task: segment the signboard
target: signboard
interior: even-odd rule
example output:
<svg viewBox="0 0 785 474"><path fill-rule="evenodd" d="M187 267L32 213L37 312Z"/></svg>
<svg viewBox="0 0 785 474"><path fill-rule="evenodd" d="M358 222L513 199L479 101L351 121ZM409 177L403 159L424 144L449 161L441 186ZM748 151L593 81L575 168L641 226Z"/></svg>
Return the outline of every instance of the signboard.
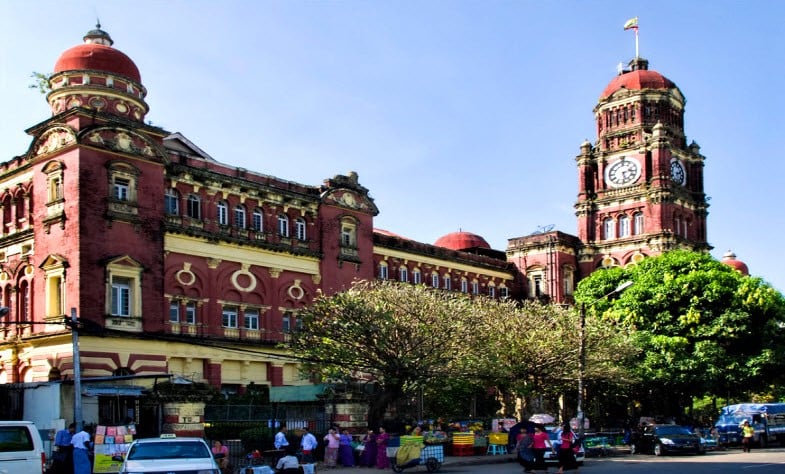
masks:
<svg viewBox="0 0 785 474"><path fill-rule="evenodd" d="M112 456L125 456L136 432L135 425L125 425L111 426L97 425L94 442L94 462L93 473L118 473L123 462L113 460Z"/></svg>

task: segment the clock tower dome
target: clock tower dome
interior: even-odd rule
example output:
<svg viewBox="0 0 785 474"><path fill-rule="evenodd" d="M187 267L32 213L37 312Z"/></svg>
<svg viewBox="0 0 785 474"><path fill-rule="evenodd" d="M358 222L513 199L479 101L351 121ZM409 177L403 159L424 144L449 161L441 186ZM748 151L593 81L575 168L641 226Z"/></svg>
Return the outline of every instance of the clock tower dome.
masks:
<svg viewBox="0 0 785 474"><path fill-rule="evenodd" d="M678 248L708 250L706 231L707 199L703 189L703 173L704 159L695 141L688 145L684 130L684 111L686 100L677 85L659 73L648 68L648 60L636 57L604 89L594 110L597 134L595 145L585 141L576 159L579 177L579 193L575 207L578 220L578 238L584 244L578 259L582 274L587 275L600 266L622 266L636 262L647 256Z"/></svg>

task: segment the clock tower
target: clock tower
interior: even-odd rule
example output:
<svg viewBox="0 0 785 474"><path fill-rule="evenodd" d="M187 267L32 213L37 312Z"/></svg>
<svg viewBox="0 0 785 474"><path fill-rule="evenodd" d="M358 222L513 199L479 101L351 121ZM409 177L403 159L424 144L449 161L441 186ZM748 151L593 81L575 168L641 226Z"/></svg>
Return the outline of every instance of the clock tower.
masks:
<svg viewBox="0 0 785 474"><path fill-rule="evenodd" d="M637 262L646 256L680 248L703 251L710 249L706 234L707 200L703 187L704 158L694 141L688 145L684 130L684 109L686 101L677 85L657 72L649 69L647 59L635 58L603 91L594 110L597 134L596 144L584 142L576 159L579 178L579 193L575 207L578 220L578 238L583 244L578 255L580 274L587 275L599 267L622 266Z"/></svg>

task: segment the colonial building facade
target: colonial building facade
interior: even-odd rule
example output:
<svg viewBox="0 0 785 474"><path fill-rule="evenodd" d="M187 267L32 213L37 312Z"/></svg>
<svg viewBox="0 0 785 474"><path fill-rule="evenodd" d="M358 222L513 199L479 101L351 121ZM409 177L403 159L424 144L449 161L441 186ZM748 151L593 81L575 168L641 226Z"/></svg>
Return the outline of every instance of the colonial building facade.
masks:
<svg viewBox="0 0 785 474"><path fill-rule="evenodd" d="M90 402L85 404L84 420L110 424L128 416L140 422L139 395L152 384L171 376L209 384L228 393L241 393L251 384L275 389L312 383L299 374L297 361L277 346L299 322L298 313L320 293L331 294L347 288L357 279L390 279L497 298L508 297L515 287L517 271L501 252L484 245L455 249L420 243L373 228L373 219L379 211L355 172L336 176L319 185L305 185L218 162L185 137L147 124L146 90L135 62L113 46L111 36L98 27L60 56L48 81L51 117L27 129L32 141L28 151L0 164L0 302L10 310L0 324L0 384L73 380L74 372L71 332L62 322L73 310L86 328L79 339L80 370ZM63 400L62 418L72 419L72 402ZM463 245L462 233L454 233L451 242ZM90 386L100 380L104 389Z"/></svg>
<svg viewBox="0 0 785 474"><path fill-rule="evenodd" d="M336 176L319 185L305 185L218 162L184 136L144 123L149 109L139 69L99 26L60 56L48 81L51 117L27 129L32 141L27 151L0 165L0 303L10 311L0 325L0 384L70 380L74 377L71 331L62 322L73 310L89 329L80 335L81 374L89 386L82 392L95 397L83 417L90 422L118 423L118 413L140 421L139 395L158 378L176 377L209 384L228 393L242 393L250 384L274 389L311 384L298 373L298 362L278 346L299 323L298 313L320 293L331 294L347 289L356 279L387 279L494 298L535 298L570 304L577 281L602 267L633 265L647 256L678 248L709 250L706 234L707 199L703 189L704 158L695 142L688 143L684 129L685 97L674 83L648 67L648 61L638 57L604 89L594 110L597 134L595 143L583 142L578 155L577 236L553 230L510 239L506 251L493 250L481 236L464 231L449 233L431 245L372 227L379 210L355 172ZM90 380L109 381L117 389L111 397L101 398L107 391L89 387ZM62 401L62 417L70 419L72 405Z"/></svg>

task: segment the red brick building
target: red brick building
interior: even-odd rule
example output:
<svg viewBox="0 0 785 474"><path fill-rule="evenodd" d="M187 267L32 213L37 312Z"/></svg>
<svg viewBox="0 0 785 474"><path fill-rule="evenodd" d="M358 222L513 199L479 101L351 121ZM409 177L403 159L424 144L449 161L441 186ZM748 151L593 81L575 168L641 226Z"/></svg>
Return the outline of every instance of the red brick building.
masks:
<svg viewBox="0 0 785 474"><path fill-rule="evenodd" d="M461 241L432 246L373 229L373 218L379 211L355 172L336 176L319 185L305 185L216 161L184 136L145 123L147 93L135 62L113 46L112 38L99 27L85 35L85 42L62 52L49 79L51 116L26 130L32 138L29 150L0 164L0 302L11 310L6 319L17 324L0 324L0 384L73 379L71 332L61 323L74 309L81 320L103 330L102 336L85 333L80 336L81 375L87 381L84 417L87 422L118 423L118 413L140 418L137 393L160 377L176 376L213 385L227 392L243 392L250 383L271 388L311 384L298 373L298 362L277 346L298 323L297 313L321 291L330 294L346 288L357 279L388 278L499 298L508 296L515 285L516 271L501 251L492 251L487 244L463 248ZM95 379L111 379L118 390L113 393L89 386ZM72 403L63 401L63 418L70 419Z"/></svg>

